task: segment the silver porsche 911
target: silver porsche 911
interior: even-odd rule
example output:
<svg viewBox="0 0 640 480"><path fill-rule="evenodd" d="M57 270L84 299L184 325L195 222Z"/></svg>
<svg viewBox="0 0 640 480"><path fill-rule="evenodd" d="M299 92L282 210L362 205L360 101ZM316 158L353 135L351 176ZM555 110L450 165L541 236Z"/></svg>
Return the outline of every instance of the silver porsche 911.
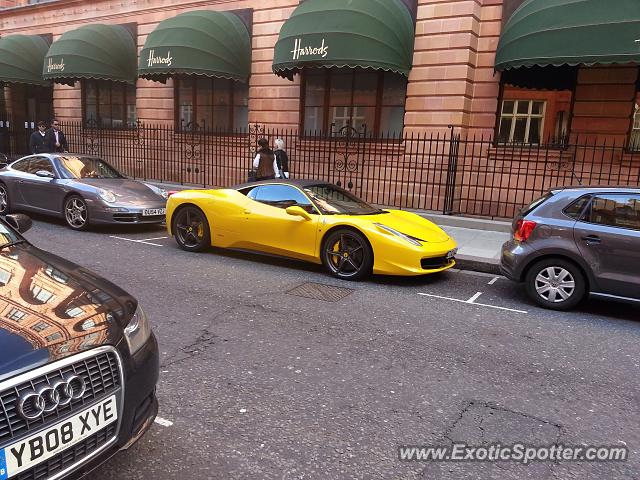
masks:
<svg viewBox="0 0 640 480"><path fill-rule="evenodd" d="M167 192L154 186L126 178L105 161L97 157L63 153L65 154L41 154L24 157L0 168L0 215L19 210L23 210L62 217L72 229L82 230L93 224L124 224L160 223L164 221Z"/></svg>

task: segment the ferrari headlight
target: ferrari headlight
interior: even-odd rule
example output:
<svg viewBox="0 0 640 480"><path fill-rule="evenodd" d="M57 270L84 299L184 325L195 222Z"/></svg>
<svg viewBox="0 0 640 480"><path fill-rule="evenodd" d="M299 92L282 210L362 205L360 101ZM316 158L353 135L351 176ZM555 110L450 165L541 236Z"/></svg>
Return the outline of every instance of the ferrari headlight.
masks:
<svg viewBox="0 0 640 480"><path fill-rule="evenodd" d="M131 354L135 354L147 341L151 334L151 328L147 318L141 307L138 305L136 311L127 326L124 330L124 334L130 350Z"/></svg>
<svg viewBox="0 0 640 480"><path fill-rule="evenodd" d="M156 185L146 184L145 182L145 185L157 194L166 200L169 196L169 194L167 190L154 186Z"/></svg>
<svg viewBox="0 0 640 480"><path fill-rule="evenodd" d="M416 246L422 246L422 242L417 239L408 235L402 233L392 228L385 225L378 223L373 224L380 229L390 234L400 238Z"/></svg>
<svg viewBox="0 0 640 480"><path fill-rule="evenodd" d="M116 201L116 197L114 193L110 191L102 189L98 189L98 194L102 200L108 203L113 203Z"/></svg>

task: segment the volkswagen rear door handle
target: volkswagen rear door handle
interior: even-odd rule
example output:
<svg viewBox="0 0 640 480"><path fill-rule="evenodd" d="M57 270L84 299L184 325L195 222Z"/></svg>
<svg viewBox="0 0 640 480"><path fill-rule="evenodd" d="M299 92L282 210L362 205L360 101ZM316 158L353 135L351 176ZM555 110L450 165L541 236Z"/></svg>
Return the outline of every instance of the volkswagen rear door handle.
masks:
<svg viewBox="0 0 640 480"><path fill-rule="evenodd" d="M582 240L586 241L588 245L589 244L597 244L601 243L601 239L599 236L595 235L587 235L589 236L582 237Z"/></svg>

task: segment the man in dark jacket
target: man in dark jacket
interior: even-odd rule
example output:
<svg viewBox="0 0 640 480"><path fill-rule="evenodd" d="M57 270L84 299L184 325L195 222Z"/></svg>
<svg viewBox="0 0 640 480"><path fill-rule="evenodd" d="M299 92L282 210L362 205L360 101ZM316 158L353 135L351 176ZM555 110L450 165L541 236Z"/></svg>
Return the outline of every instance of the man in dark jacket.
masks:
<svg viewBox="0 0 640 480"><path fill-rule="evenodd" d="M46 137L46 123L43 121L38 121L38 129L31 134L29 142L29 149L32 154L49 153Z"/></svg>
<svg viewBox="0 0 640 480"><path fill-rule="evenodd" d="M59 128L59 123L57 119L53 119L51 127L46 134L46 142L48 146L49 152L68 152L68 144L65 136L63 132Z"/></svg>

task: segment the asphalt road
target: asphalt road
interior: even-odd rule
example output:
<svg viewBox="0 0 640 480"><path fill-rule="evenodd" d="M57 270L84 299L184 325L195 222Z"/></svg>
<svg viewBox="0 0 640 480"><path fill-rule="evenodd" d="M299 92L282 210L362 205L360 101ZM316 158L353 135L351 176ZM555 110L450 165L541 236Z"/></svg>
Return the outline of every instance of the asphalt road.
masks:
<svg viewBox="0 0 640 480"><path fill-rule="evenodd" d="M503 278L457 271L417 279L377 278L359 283L338 282L317 266L245 253L214 250L199 255L181 251L161 228L107 228L86 233L72 232L57 221L38 219L26 236L35 244L94 270L136 295L148 313L161 346L160 419L138 444L102 467L92 479L456 479L640 479L639 307L631 305L591 300L572 313L554 313L532 306L522 289ZM584 444L629 446L628 462L540 462L526 466L515 463L401 462L398 458L398 445L449 445L453 440L474 444ZM334 290L307 284L296 293L325 295L323 300L294 295L291 290L309 282L340 288Z"/></svg>

